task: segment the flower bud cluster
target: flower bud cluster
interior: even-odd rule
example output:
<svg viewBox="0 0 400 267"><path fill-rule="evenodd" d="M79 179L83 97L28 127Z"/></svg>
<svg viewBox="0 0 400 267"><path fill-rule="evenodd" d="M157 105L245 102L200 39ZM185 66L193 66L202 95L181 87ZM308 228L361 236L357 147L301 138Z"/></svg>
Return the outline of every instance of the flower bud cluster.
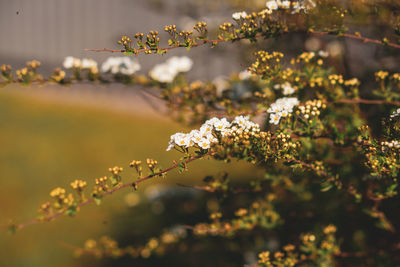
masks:
<svg viewBox="0 0 400 267"><path fill-rule="evenodd" d="M388 141L390 140L379 141L374 139L369 136L368 131L368 127L364 126L359 128L359 129L363 134L358 137L358 141L362 146L366 160L365 164L371 169L371 175L375 176L388 177L392 177L395 182L397 181L398 174L400 170L400 143L396 140Z"/></svg>
<svg viewBox="0 0 400 267"><path fill-rule="evenodd" d="M59 209L61 209L72 205L74 201L72 194L68 194L68 196L66 196L66 191L64 188L58 187L56 188L50 192L50 196L55 199L55 202L53 204L54 208Z"/></svg>
<svg viewBox="0 0 400 267"><path fill-rule="evenodd" d="M330 84L334 85L337 84L343 84L344 82L343 77L342 75L332 74L333 75L329 75L328 77Z"/></svg>
<svg viewBox="0 0 400 267"><path fill-rule="evenodd" d="M55 82L60 83L62 83L64 80L66 76L66 75L65 71L61 70L60 68L56 68L53 72L53 73L50 79Z"/></svg>
<svg viewBox="0 0 400 267"><path fill-rule="evenodd" d="M133 160L130 164L130 167L135 168L135 169L139 176L140 178L142 175L142 161Z"/></svg>
<svg viewBox="0 0 400 267"><path fill-rule="evenodd" d="M229 236L242 229L249 230L259 227L271 229L281 224L281 219L278 213L274 210L272 205L269 200L261 200L252 203L248 209L242 208L235 212L236 218L226 221L221 219L223 215L219 212L215 212L210 215L211 223L200 223L194 226L193 232L197 235L203 236L206 235L214 235Z"/></svg>
<svg viewBox="0 0 400 267"><path fill-rule="evenodd" d="M153 159L147 158L146 161L146 163L148 167L150 170L150 171L154 172L155 168L158 163L158 161Z"/></svg>
<svg viewBox="0 0 400 267"><path fill-rule="evenodd" d="M377 81L381 80L385 80L385 78L389 76L389 73L386 71L379 71L375 73L375 76Z"/></svg>
<svg viewBox="0 0 400 267"><path fill-rule="evenodd" d="M123 170L123 168L121 167L116 166L108 169L113 175L119 175Z"/></svg>
<svg viewBox="0 0 400 267"><path fill-rule="evenodd" d="M117 241L107 236L104 236L97 240L90 239L86 241L83 248L77 248L74 253L79 256L86 254L90 254L99 258L99 257L112 255L115 257L121 257L125 255L128 255L134 258L142 257L143 258L149 258L152 254L156 254L161 255L165 254L169 246L176 244L179 240L184 239L187 235L187 231L182 227L178 226L170 229L165 230L159 237L153 237L148 240L145 245L139 246L138 247L128 246L123 248L119 247Z"/></svg>
<svg viewBox="0 0 400 267"><path fill-rule="evenodd" d="M0 73L2 78L7 82L12 81L12 67L9 65L4 64L0 66Z"/></svg>
<svg viewBox="0 0 400 267"><path fill-rule="evenodd" d="M40 62L34 60L26 63L26 67L23 68L19 70L16 70L16 74L19 81L25 84L29 84L30 82L35 81L42 79L41 75L36 73L37 69L40 65ZM4 65L5 67L2 68L2 72L3 76L6 80L11 80L12 76L10 72L11 72L11 68L8 67Z"/></svg>
<svg viewBox="0 0 400 267"><path fill-rule="evenodd" d="M78 179L74 181L70 184L72 188L76 190L81 191L87 186L87 182L82 180L78 180Z"/></svg>
<svg viewBox="0 0 400 267"><path fill-rule="evenodd" d="M313 100L309 100L303 104L299 106L297 112L296 110L296 114L300 116L306 120L310 123L311 123L313 119L318 117L320 115L321 111L321 110L326 108L326 104L325 104L320 100L315 100L317 99Z"/></svg>
<svg viewBox="0 0 400 267"><path fill-rule="evenodd" d="M331 224L323 229L322 234L317 238L316 234L307 233L300 236L301 244L297 247L291 244L286 245L279 251L272 253L269 251L265 251L258 254L258 265L264 267L276 267L297 266L299 263L309 259L313 259L313 261L326 263L330 265L334 265L333 258L334 255L340 252L340 249L337 241L335 237L336 227Z"/></svg>
<svg viewBox="0 0 400 267"><path fill-rule="evenodd" d="M123 46L125 51L131 51L132 49L132 39L130 37L126 36L122 36L121 38L122 39L117 42L117 43Z"/></svg>
<svg viewBox="0 0 400 267"><path fill-rule="evenodd" d="M276 71L278 70L275 68L280 66L281 58L283 58L283 53L279 52L272 52L272 53L265 51L259 51L255 53L256 59L256 61L251 65L250 70L255 73L258 74L265 76L269 74L273 73L274 69Z"/></svg>
<svg viewBox="0 0 400 267"><path fill-rule="evenodd" d="M108 180L109 180L107 176L103 176L105 177L96 178L95 180L95 184L92 195L96 196L100 196L103 193L108 191L109 189Z"/></svg>

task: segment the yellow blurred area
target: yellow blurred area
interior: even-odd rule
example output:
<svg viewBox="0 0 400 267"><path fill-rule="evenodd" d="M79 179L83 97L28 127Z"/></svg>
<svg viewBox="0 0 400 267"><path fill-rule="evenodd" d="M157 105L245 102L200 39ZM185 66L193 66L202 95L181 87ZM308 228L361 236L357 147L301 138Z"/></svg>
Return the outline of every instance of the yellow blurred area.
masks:
<svg viewBox="0 0 400 267"><path fill-rule="evenodd" d="M49 191L59 186L69 189L69 183L75 179L83 179L89 182L88 194L95 178L108 175L108 168L116 165L124 168L124 182L135 179L133 172L128 163L133 160L144 160L148 157L156 159L163 168L171 166L172 160L180 158L179 152L165 152L170 135L178 131L190 131L167 118L125 112L119 112L101 108L66 104L61 101L52 101L13 92L17 87L12 90L0 90L0 195L1 225L7 225L12 218L16 223L32 219L36 216L39 205L49 200ZM110 232L108 228L113 219L112 214L128 208L130 199L126 200L129 189L106 198L101 206L91 205L83 208L75 218L62 217L53 222L30 226L13 236L1 233L0 266L89 266L72 257L72 253L61 244L81 245L89 238L95 238ZM182 183L187 184L201 183L204 176L227 170L232 174L231 178L237 179L251 172L255 177L257 170L251 169L248 164L227 164L210 160L200 160L189 164L189 172L180 175L177 171L171 172L166 179L155 179L139 185L139 192L147 186L155 183L170 184ZM98 262L94 261L92 266L96 266Z"/></svg>

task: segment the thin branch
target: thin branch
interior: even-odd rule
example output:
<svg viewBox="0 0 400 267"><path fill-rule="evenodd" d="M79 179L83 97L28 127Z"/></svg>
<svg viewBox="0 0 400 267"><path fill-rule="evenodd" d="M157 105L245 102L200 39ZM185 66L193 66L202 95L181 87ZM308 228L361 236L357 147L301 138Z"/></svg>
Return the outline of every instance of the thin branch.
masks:
<svg viewBox="0 0 400 267"><path fill-rule="evenodd" d="M341 99L334 102L338 103L355 104L379 104L377 105L384 104L388 104L398 106L400 106L400 101L395 101L379 100L359 99L361 98L357 99Z"/></svg>
<svg viewBox="0 0 400 267"><path fill-rule="evenodd" d="M179 163L174 161L174 165L166 169L139 179L133 182L123 184L112 189L112 190L106 192L101 196L104 197L112 194L115 192L128 187L136 187L140 183L157 176L161 175L179 167ZM43 222L47 222L52 220L65 214L65 213L68 208L65 208L49 216L44 219L33 219L29 221L22 223L16 225L15 229L20 230L30 225L37 224ZM91 203L95 202L95 198L91 198L82 202L77 205L77 209L78 209ZM211 155L210 153L203 155L199 155L191 158L184 161L186 164L203 157L207 155Z"/></svg>
<svg viewBox="0 0 400 267"><path fill-rule="evenodd" d="M380 40L364 37L360 35L353 34L347 33L343 33L340 35L333 33L325 31L309 31L308 34L321 35L334 35L338 37L344 37L352 39L360 40L364 43L372 43L376 44L383 45L395 48L400 49L400 44L389 42L385 42ZM201 46L207 44L214 44L231 41L232 42L241 40L249 38L245 37L239 37L234 39L228 40L223 39L205 40L203 42L197 43L192 44L191 47L196 47ZM85 49L85 51L94 52L109 52L113 53L116 52L122 53L127 51L123 50L116 50L105 48L101 49ZM158 48L158 50L163 51L167 51L178 48L186 47L182 45L178 45L164 48ZM153 49L145 48L137 50L135 54L137 55L143 52L149 51L153 51ZM264 35L260 33L254 36L254 38L258 38Z"/></svg>
<svg viewBox="0 0 400 267"><path fill-rule="evenodd" d="M347 33L343 33L340 35L334 33L323 31L312 31L311 34L322 35L334 35L338 37L344 37L352 39L356 39L361 41L364 43L372 43L376 44L389 46L395 48L400 49L400 44L398 44L390 42L384 42L380 40L364 37L360 35Z"/></svg>

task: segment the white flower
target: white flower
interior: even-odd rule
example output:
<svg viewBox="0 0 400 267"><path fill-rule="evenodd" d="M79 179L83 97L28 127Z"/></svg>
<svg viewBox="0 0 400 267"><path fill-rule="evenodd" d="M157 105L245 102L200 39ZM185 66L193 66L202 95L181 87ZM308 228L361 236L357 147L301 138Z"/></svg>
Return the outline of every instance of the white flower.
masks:
<svg viewBox="0 0 400 267"><path fill-rule="evenodd" d="M325 58L327 58L329 55L330 54L326 51L322 50L321 49L318 53L319 56Z"/></svg>
<svg viewBox="0 0 400 267"><path fill-rule="evenodd" d="M91 59L84 58L83 60L82 58L82 68L86 69L97 68L97 62L95 60Z"/></svg>
<svg viewBox="0 0 400 267"><path fill-rule="evenodd" d="M198 146L199 144L200 148L205 149L211 148L210 147L210 141L208 139L204 138L199 142Z"/></svg>
<svg viewBox="0 0 400 267"><path fill-rule="evenodd" d="M175 142L172 140L171 139L166 150L167 151L169 151L175 147Z"/></svg>
<svg viewBox="0 0 400 267"><path fill-rule="evenodd" d="M227 118L224 118L220 120L219 121L214 123L214 127L216 131L222 131L229 127L230 125L230 123L225 119Z"/></svg>
<svg viewBox="0 0 400 267"><path fill-rule="evenodd" d="M249 120L249 116L243 116L242 115L235 117L235 118L232 122L232 124L236 124L241 128L246 128L248 120Z"/></svg>
<svg viewBox="0 0 400 267"><path fill-rule="evenodd" d="M191 141L195 143L195 144L199 144L201 141L203 137L203 136L199 130L192 130L191 133L190 131Z"/></svg>
<svg viewBox="0 0 400 267"><path fill-rule="evenodd" d="M218 140L214 135L210 133L210 134L204 136L204 138L208 140L210 143L214 143L218 142Z"/></svg>
<svg viewBox="0 0 400 267"><path fill-rule="evenodd" d="M230 88L229 84L226 79L226 78L222 76L219 76L215 78L214 79L212 82L213 84L216 88L216 92L217 96L222 96L223 92L224 91Z"/></svg>
<svg viewBox="0 0 400 267"><path fill-rule="evenodd" d="M280 119L281 118L280 113L275 113L270 115L270 120L269 122L276 125L279 123Z"/></svg>
<svg viewBox="0 0 400 267"><path fill-rule="evenodd" d="M233 132L233 130L232 129L228 129L227 128L223 129L220 133L221 133L221 136L225 137L223 136L228 136L232 134Z"/></svg>
<svg viewBox="0 0 400 267"><path fill-rule="evenodd" d="M159 64L155 66L154 66L152 70L150 70L149 75L151 78L157 81L165 83L169 83L173 81L177 73L173 70L166 64Z"/></svg>
<svg viewBox="0 0 400 267"><path fill-rule="evenodd" d="M283 85L283 94L286 95L290 95L294 93L295 91L293 87L288 83L287 83Z"/></svg>
<svg viewBox="0 0 400 267"><path fill-rule="evenodd" d="M237 12L232 14L232 18L236 20L240 20L241 18L244 19L247 15L248 14L244 11L240 12Z"/></svg>
<svg viewBox="0 0 400 267"><path fill-rule="evenodd" d="M278 4L280 8L289 9L291 4L290 1L278 1Z"/></svg>
<svg viewBox="0 0 400 267"><path fill-rule="evenodd" d="M244 70L242 71L238 74L239 78L239 79L244 80L250 79L252 75L252 73L251 72L247 70Z"/></svg>
<svg viewBox="0 0 400 267"><path fill-rule="evenodd" d="M215 123L220 122L220 119L215 117L214 117L210 119L205 122L204 124L208 124L209 125L214 126Z"/></svg>
<svg viewBox="0 0 400 267"><path fill-rule="evenodd" d="M392 118L396 117L400 115L400 108L397 109L397 110L393 112L390 116Z"/></svg>
<svg viewBox="0 0 400 267"><path fill-rule="evenodd" d="M77 58L71 57L73 56L69 56L65 58L63 64L64 68L68 69L73 68L77 68L81 67L81 60Z"/></svg>
<svg viewBox="0 0 400 267"><path fill-rule="evenodd" d="M92 72L97 73L98 71L98 65L96 61L92 59L89 59L85 58L81 60L83 61L82 62L81 67L84 69L88 69Z"/></svg>
<svg viewBox="0 0 400 267"><path fill-rule="evenodd" d="M276 1L272 0L273 1L267 1L266 4L267 9L272 10L277 10L278 8L278 3Z"/></svg>
<svg viewBox="0 0 400 267"><path fill-rule="evenodd" d="M212 133L213 126L208 124L203 124L200 129L200 134L201 132L202 136L204 136Z"/></svg>
<svg viewBox="0 0 400 267"><path fill-rule="evenodd" d="M187 72L192 68L193 62L190 58L185 56L179 57L174 56L174 57L169 58L166 62L169 67L174 71L177 73L182 72Z"/></svg>
<svg viewBox="0 0 400 267"><path fill-rule="evenodd" d="M189 147L191 144L191 136L187 134L179 133L174 135L174 141L176 145L183 147Z"/></svg>
<svg viewBox="0 0 400 267"><path fill-rule="evenodd" d="M165 62L161 64L159 64L155 66L150 70L149 74L151 78L157 81L165 83L169 83L173 81L176 76L179 72L186 72L190 70L193 64L193 62L190 58L183 56L185 57L176 57L174 56L169 59Z"/></svg>
<svg viewBox="0 0 400 267"><path fill-rule="evenodd" d="M119 73L125 75L131 75L140 70L141 68L140 64L135 60L130 59L132 58L126 57L109 57L102 65L101 70L102 68L102 72L112 72L110 73L115 74Z"/></svg>

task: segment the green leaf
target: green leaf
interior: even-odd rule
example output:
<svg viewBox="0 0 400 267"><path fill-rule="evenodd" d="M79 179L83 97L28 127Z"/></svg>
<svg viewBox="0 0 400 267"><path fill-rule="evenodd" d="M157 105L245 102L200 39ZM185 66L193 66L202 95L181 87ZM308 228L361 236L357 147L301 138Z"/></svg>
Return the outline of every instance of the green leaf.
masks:
<svg viewBox="0 0 400 267"><path fill-rule="evenodd" d="M66 211L66 214L72 217L76 214L77 210L77 209L76 205L74 205L70 206Z"/></svg>
<svg viewBox="0 0 400 267"><path fill-rule="evenodd" d="M94 196L94 203L95 201L96 205L100 205L101 203L102 197L100 196Z"/></svg>
<svg viewBox="0 0 400 267"><path fill-rule="evenodd" d="M17 226L14 224L12 224L8 226L8 233L11 234L15 234L17 229Z"/></svg>

